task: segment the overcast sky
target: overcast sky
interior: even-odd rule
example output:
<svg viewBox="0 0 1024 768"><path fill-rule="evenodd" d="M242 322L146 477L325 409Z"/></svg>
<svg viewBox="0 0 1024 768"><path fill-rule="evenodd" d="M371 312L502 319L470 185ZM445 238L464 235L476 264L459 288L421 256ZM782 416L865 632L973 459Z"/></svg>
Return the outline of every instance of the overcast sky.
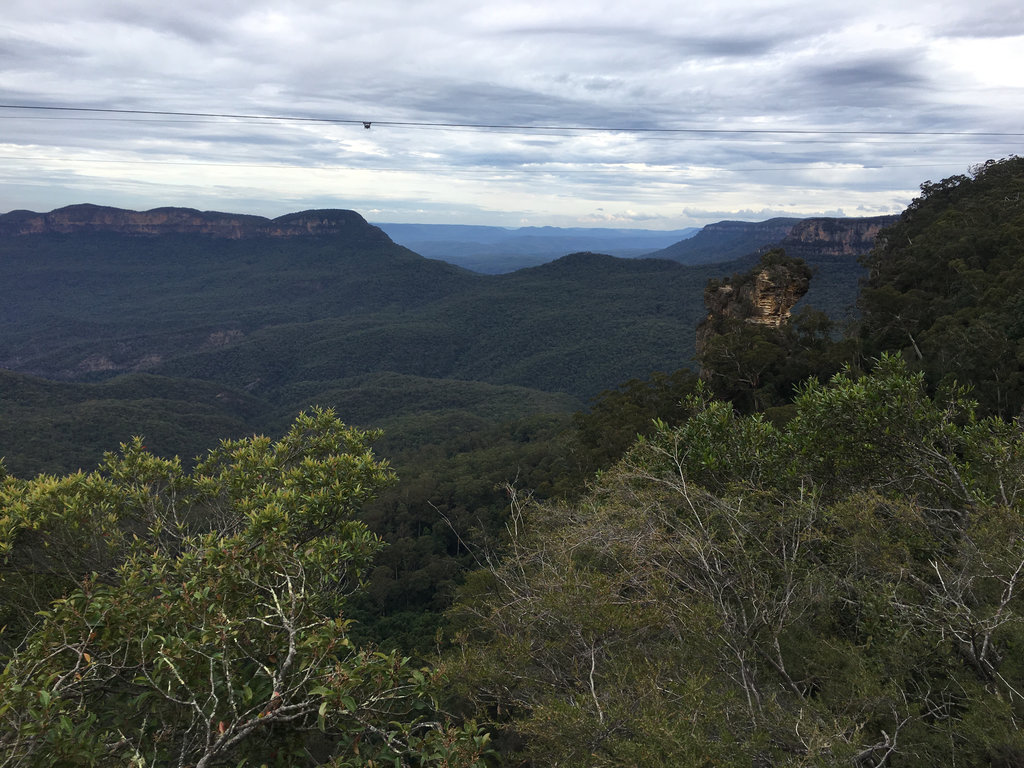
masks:
<svg viewBox="0 0 1024 768"><path fill-rule="evenodd" d="M372 221L486 224L678 228L727 219L761 220L776 215L872 215L902 211L924 180L940 180L985 160L1024 152L1024 5L1019 0L762 2L731 0L697 3L664 0L596 1L378 0L333 3L320 0L2 0L0 42L0 210L45 209L89 201L140 210L169 205L275 216L307 208L352 208ZM327 119L335 122L17 109L13 105Z"/></svg>

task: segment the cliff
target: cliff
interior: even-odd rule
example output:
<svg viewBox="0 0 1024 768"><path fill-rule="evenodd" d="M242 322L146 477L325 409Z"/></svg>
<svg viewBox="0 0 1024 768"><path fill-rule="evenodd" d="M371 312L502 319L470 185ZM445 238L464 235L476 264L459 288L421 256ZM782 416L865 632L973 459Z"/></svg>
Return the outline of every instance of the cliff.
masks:
<svg viewBox="0 0 1024 768"><path fill-rule="evenodd" d="M739 322L777 329L789 320L793 307L807 292L810 286L811 271L802 260L791 258L781 250L773 250L764 255L759 265L747 273L720 281L712 279L705 288L704 302L709 314L696 330L696 353L700 356L710 338L726 331L730 325Z"/></svg>
<svg viewBox="0 0 1024 768"><path fill-rule="evenodd" d="M312 210L289 214L273 219L257 216L203 211L187 208L166 207L141 212L81 203L45 213L18 210L0 216L0 236L24 236L48 234L111 233L139 236L157 236L171 234L194 234L226 239L336 235L342 234L384 242L391 242L387 235L353 211L336 209Z"/></svg>
<svg viewBox="0 0 1024 768"><path fill-rule="evenodd" d="M777 218L759 222L721 221L706 226L692 237L649 255L649 257L669 259L687 264L719 262L763 252L776 247L785 249L787 253L811 263L825 259L840 257L855 257L869 252L879 231L897 220L897 215L855 218Z"/></svg>
<svg viewBox="0 0 1024 768"><path fill-rule="evenodd" d="M778 244L788 255L811 262L830 257L856 257L870 252L880 230L894 223L899 216L879 216L859 218L810 218L799 221Z"/></svg>

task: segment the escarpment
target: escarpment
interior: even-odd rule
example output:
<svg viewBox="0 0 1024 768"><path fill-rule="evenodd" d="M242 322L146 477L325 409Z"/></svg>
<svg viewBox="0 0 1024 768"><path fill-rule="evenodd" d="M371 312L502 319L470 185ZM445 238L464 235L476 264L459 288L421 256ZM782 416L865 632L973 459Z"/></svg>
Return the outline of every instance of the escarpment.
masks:
<svg viewBox="0 0 1024 768"><path fill-rule="evenodd" d="M354 211L337 209L308 210L270 219L259 216L204 211L188 208L166 207L141 212L97 205L82 204L69 206L45 213L20 210L0 215L0 236L25 236L51 234L108 233L153 237L172 234L199 235L222 239L277 238L308 236L341 235L367 240L391 242L387 235Z"/></svg>
<svg viewBox="0 0 1024 768"><path fill-rule="evenodd" d="M858 218L811 218L800 220L778 244L790 257L802 259L810 263L828 257L856 257L870 252L880 231L897 220L898 216L877 216Z"/></svg>

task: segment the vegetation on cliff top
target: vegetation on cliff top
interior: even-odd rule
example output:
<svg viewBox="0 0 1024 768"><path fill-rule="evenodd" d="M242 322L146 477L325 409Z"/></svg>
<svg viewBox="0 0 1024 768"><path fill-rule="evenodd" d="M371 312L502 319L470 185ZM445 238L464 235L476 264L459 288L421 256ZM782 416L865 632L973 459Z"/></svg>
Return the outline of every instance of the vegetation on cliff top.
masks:
<svg viewBox="0 0 1024 768"><path fill-rule="evenodd" d="M1024 244L1024 158L1014 157L977 166L970 174L922 184L922 193L886 233L866 262L871 272L859 300L864 315L861 337L868 357L884 350L901 350L912 366L924 372L931 387L968 382L983 409L1013 418L1024 408Z"/></svg>

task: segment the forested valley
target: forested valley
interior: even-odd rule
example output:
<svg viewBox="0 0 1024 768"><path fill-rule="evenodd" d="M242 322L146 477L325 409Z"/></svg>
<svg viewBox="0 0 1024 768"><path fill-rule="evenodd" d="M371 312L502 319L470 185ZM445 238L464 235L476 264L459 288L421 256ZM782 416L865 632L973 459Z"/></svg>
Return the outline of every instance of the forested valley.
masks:
<svg viewBox="0 0 1024 768"><path fill-rule="evenodd" d="M1024 766L1024 432L1024 158L1012 157L931 183L858 262L805 263L791 247L700 265L580 254L506 275L481 275L420 257L346 217L347 243L313 237L283 254L281 240L229 240L214 260L202 238L55 234L5 240L0 352L0 653L0 766L644 766ZM764 291L787 296L768 323Z"/></svg>

